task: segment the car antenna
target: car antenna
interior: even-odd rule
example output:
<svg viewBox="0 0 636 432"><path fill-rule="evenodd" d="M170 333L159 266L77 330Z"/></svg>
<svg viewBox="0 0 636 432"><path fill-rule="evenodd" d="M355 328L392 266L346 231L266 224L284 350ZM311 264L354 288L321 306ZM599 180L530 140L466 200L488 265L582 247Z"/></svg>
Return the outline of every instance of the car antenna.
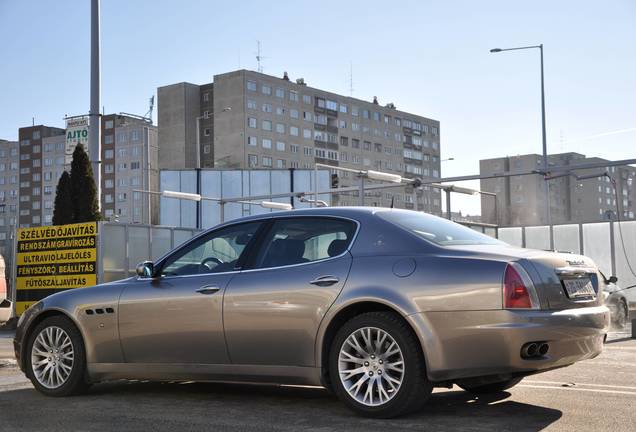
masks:
<svg viewBox="0 0 636 432"><path fill-rule="evenodd" d="M390 208L393 209L394 207L394 202L395 196L392 196Z"/></svg>

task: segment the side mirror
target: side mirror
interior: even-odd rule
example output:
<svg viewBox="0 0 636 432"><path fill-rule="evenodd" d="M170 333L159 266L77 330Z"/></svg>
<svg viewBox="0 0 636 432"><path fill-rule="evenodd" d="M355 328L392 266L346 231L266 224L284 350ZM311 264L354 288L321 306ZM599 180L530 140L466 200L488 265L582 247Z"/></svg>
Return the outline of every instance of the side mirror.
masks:
<svg viewBox="0 0 636 432"><path fill-rule="evenodd" d="M616 283L618 280L619 279L615 276L610 276L607 280L608 283Z"/></svg>
<svg viewBox="0 0 636 432"><path fill-rule="evenodd" d="M145 261L143 262L138 264L136 268L136 273L138 277L143 278L149 278L153 277L154 273L154 266L153 262L149 261Z"/></svg>

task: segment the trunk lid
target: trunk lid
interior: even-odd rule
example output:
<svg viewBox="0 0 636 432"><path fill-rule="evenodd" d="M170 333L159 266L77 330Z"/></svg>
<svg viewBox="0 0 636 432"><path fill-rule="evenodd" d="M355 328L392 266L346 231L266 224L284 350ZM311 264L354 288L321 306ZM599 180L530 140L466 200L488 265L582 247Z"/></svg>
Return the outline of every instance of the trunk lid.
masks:
<svg viewBox="0 0 636 432"><path fill-rule="evenodd" d="M446 249L473 255L478 255L483 258L505 261L514 261L519 262L531 277L536 289L542 309L566 309L603 305L602 292L604 285L604 279L600 274L596 265L589 257L575 254L520 248L504 244L498 245L450 246Z"/></svg>

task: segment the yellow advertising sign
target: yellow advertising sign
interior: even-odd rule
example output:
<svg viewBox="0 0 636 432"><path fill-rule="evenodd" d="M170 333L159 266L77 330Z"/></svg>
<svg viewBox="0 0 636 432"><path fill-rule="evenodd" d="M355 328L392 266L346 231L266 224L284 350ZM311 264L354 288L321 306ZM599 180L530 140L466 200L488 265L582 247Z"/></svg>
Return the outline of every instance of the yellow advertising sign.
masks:
<svg viewBox="0 0 636 432"><path fill-rule="evenodd" d="M16 314L20 314L32 304L41 299L57 292L69 289L92 286L96 284L96 273L97 254L96 250L97 222L84 223L45 227L23 228L19 229L17 234L16 277Z"/></svg>

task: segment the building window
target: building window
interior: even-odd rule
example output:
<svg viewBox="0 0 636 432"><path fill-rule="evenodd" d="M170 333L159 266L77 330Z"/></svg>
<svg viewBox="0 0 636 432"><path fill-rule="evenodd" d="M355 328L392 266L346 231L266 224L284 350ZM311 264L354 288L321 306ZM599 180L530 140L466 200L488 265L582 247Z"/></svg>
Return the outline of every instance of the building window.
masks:
<svg viewBox="0 0 636 432"><path fill-rule="evenodd" d="M210 136L210 128L204 128L204 136Z"/></svg>
<svg viewBox="0 0 636 432"><path fill-rule="evenodd" d="M281 169L285 169L286 167L286 160L280 159L278 159L277 162L276 168Z"/></svg>
<svg viewBox="0 0 636 432"><path fill-rule="evenodd" d="M285 125L281 123L277 123L276 126L276 132L282 134L286 133L285 132Z"/></svg>
<svg viewBox="0 0 636 432"><path fill-rule="evenodd" d="M263 84L262 87L262 94L267 95L271 95L271 87L268 85Z"/></svg>
<svg viewBox="0 0 636 432"><path fill-rule="evenodd" d="M106 179L104 182L104 187L107 189L113 188L114 184L114 181L111 179Z"/></svg>
<svg viewBox="0 0 636 432"><path fill-rule="evenodd" d="M209 100L209 94L210 93L206 92L202 94L204 95L203 96L202 98L204 102L208 102Z"/></svg>
<svg viewBox="0 0 636 432"><path fill-rule="evenodd" d="M250 168L257 167L258 165L258 157L257 155L249 154L248 157L248 165Z"/></svg>
<svg viewBox="0 0 636 432"><path fill-rule="evenodd" d="M113 201L113 195L111 194L105 194L104 197L105 203L112 203Z"/></svg>
<svg viewBox="0 0 636 432"><path fill-rule="evenodd" d="M109 174L114 172L114 165L112 164L105 164L104 167L104 173Z"/></svg>
<svg viewBox="0 0 636 432"><path fill-rule="evenodd" d="M255 81L248 80L247 83L247 89L250 91L256 91L257 89L257 85Z"/></svg>
<svg viewBox="0 0 636 432"><path fill-rule="evenodd" d="M252 100L253 99L248 99L247 102L247 108L250 109L254 110L258 108L257 107L256 101Z"/></svg>
<svg viewBox="0 0 636 432"><path fill-rule="evenodd" d="M135 170L140 168L140 162L138 161L134 162L131 162L130 167L131 170Z"/></svg>
<svg viewBox="0 0 636 432"><path fill-rule="evenodd" d="M248 120L248 126L251 128L257 128L257 122L256 118L249 117Z"/></svg>
<svg viewBox="0 0 636 432"><path fill-rule="evenodd" d="M293 102L298 102L299 98L298 96L298 92L293 90L290 90L289 95L289 100Z"/></svg>
<svg viewBox="0 0 636 432"><path fill-rule="evenodd" d="M305 121L309 121L309 122L313 121L313 117L311 112L305 111L303 113L303 118Z"/></svg>
<svg viewBox="0 0 636 432"><path fill-rule="evenodd" d="M312 99L310 95L303 95L303 102L306 104L310 104L312 103Z"/></svg>
<svg viewBox="0 0 636 432"><path fill-rule="evenodd" d="M290 117L296 119L300 118L299 117L299 111L295 109L291 109L290 112Z"/></svg>
<svg viewBox="0 0 636 432"><path fill-rule="evenodd" d="M339 111L342 113L347 113L348 110L347 105L343 104L340 104Z"/></svg>
<svg viewBox="0 0 636 432"><path fill-rule="evenodd" d="M253 146L257 146L257 137L253 136L248 136L248 145Z"/></svg>
<svg viewBox="0 0 636 432"><path fill-rule="evenodd" d="M107 159L112 159L114 156L114 150L112 149L107 149L109 150L105 150L104 154L104 158Z"/></svg>
<svg viewBox="0 0 636 432"><path fill-rule="evenodd" d="M311 130L307 129L303 129L303 137L307 139L311 139L312 135L312 134Z"/></svg>
<svg viewBox="0 0 636 432"><path fill-rule="evenodd" d="M262 120L262 129L266 131L271 131L272 129L272 122L268 120Z"/></svg>
<svg viewBox="0 0 636 432"><path fill-rule="evenodd" d="M276 150L279 151L285 151L286 147L285 143L280 141L277 141L276 146Z"/></svg>
<svg viewBox="0 0 636 432"><path fill-rule="evenodd" d="M268 156L263 156L262 159L262 165L265 167L272 167L272 158Z"/></svg>
<svg viewBox="0 0 636 432"><path fill-rule="evenodd" d="M272 141L269 139L262 139L262 147L266 149L271 149L272 147Z"/></svg>
<svg viewBox="0 0 636 432"><path fill-rule="evenodd" d="M336 101L330 100L326 100L326 108L333 111L337 111L338 109L338 105Z"/></svg>
<svg viewBox="0 0 636 432"><path fill-rule="evenodd" d="M304 147L304 155L307 156L313 156L313 148L309 147Z"/></svg>
<svg viewBox="0 0 636 432"><path fill-rule="evenodd" d="M271 104L267 103L264 103L262 106L262 111L267 113L271 113L273 109Z"/></svg>
<svg viewBox="0 0 636 432"><path fill-rule="evenodd" d="M298 153L299 149L299 146L296 144L292 144L291 143L290 148L291 153Z"/></svg>
<svg viewBox="0 0 636 432"><path fill-rule="evenodd" d="M276 114L280 116L284 115L286 110L285 109L284 107L277 107L276 110Z"/></svg>
<svg viewBox="0 0 636 432"><path fill-rule="evenodd" d="M279 98L284 98L284 90L281 88L276 88L275 92L275 96Z"/></svg>

